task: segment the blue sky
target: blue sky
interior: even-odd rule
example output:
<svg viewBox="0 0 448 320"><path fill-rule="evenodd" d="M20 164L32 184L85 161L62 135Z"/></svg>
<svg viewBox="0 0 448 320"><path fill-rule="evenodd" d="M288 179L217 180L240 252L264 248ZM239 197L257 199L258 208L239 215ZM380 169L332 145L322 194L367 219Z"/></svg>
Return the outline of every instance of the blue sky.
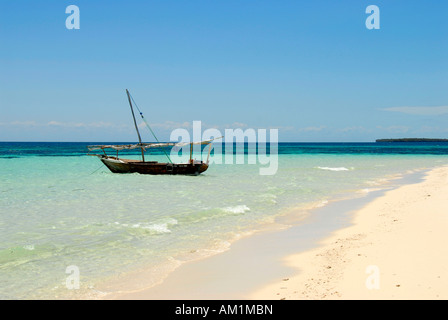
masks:
<svg viewBox="0 0 448 320"><path fill-rule="evenodd" d="M0 1L0 141L136 141L136 136L125 92L128 88L160 140L168 140L171 130L181 127L188 128L195 119L203 122L203 128L216 127L224 132L224 128L279 128L279 141L373 141L377 138L422 137L448 138L448 1L315 0L311 1L270 0L182 1L171 0L147 1L58 0L22 1ZM65 8L73 4L80 8L80 30L67 30ZM365 12L368 5L377 5L380 10L380 30L368 30L364 24L368 16ZM150 134L143 130L143 140L152 141Z"/></svg>

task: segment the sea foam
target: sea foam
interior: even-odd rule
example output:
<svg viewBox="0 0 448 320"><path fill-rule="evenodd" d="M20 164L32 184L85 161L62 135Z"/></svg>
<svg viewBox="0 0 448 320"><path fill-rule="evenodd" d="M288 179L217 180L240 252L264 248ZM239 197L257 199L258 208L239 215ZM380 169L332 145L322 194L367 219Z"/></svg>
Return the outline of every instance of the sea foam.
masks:
<svg viewBox="0 0 448 320"><path fill-rule="evenodd" d="M350 169L343 167L317 167L317 168L322 170L337 171L349 171Z"/></svg>
<svg viewBox="0 0 448 320"><path fill-rule="evenodd" d="M167 221L163 221L155 223L135 223L131 225L127 224L120 224L119 222L115 222L115 224L127 228L145 230L149 231L150 233L159 234L171 233L172 231L173 230L169 229L170 226L178 224L178 221L175 219L170 218L165 220Z"/></svg>
<svg viewBox="0 0 448 320"><path fill-rule="evenodd" d="M240 214L244 213L251 210L250 209L248 206L244 205L236 205L238 206L228 207L227 207L223 209L224 211L229 213Z"/></svg>

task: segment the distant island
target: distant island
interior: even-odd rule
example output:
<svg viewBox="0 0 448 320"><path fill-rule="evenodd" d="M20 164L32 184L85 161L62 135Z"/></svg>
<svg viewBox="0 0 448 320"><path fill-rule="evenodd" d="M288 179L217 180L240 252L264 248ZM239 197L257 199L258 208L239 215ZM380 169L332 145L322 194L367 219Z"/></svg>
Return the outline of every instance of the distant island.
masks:
<svg viewBox="0 0 448 320"><path fill-rule="evenodd" d="M448 139L441 139L423 138L400 138L398 139L377 139L376 142L448 142Z"/></svg>

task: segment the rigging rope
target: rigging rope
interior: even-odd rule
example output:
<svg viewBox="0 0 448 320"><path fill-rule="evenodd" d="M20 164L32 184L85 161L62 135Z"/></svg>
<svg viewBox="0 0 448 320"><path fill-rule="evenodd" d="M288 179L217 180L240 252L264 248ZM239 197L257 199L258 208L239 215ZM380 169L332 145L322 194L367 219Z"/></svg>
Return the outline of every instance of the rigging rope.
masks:
<svg viewBox="0 0 448 320"><path fill-rule="evenodd" d="M129 93L132 100L134 104L138 110L140 114L141 118L142 118L146 126L150 131L158 143L160 143L160 142L153 131L144 117L142 112L141 111L130 93ZM169 156L164 148L162 146L162 149L168 159L171 164L172 162Z"/></svg>
<svg viewBox="0 0 448 320"><path fill-rule="evenodd" d="M103 168L103 164L101 164L100 167L99 167L91 173L89 174L91 175L98 171L99 169Z"/></svg>

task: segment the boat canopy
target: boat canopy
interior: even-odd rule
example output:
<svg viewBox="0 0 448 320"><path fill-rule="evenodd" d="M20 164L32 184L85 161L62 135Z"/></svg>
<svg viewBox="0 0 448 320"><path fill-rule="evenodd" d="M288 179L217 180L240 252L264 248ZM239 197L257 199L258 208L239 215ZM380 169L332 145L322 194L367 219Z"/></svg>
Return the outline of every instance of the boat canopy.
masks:
<svg viewBox="0 0 448 320"><path fill-rule="evenodd" d="M176 143L142 143L122 145L91 145L87 147L89 151L109 149L113 149L118 151L121 150L142 149L147 150L145 149L164 147L181 147L189 145L206 145L210 144L213 140L223 138L221 137L208 140L197 142L192 142L188 143L184 142Z"/></svg>

